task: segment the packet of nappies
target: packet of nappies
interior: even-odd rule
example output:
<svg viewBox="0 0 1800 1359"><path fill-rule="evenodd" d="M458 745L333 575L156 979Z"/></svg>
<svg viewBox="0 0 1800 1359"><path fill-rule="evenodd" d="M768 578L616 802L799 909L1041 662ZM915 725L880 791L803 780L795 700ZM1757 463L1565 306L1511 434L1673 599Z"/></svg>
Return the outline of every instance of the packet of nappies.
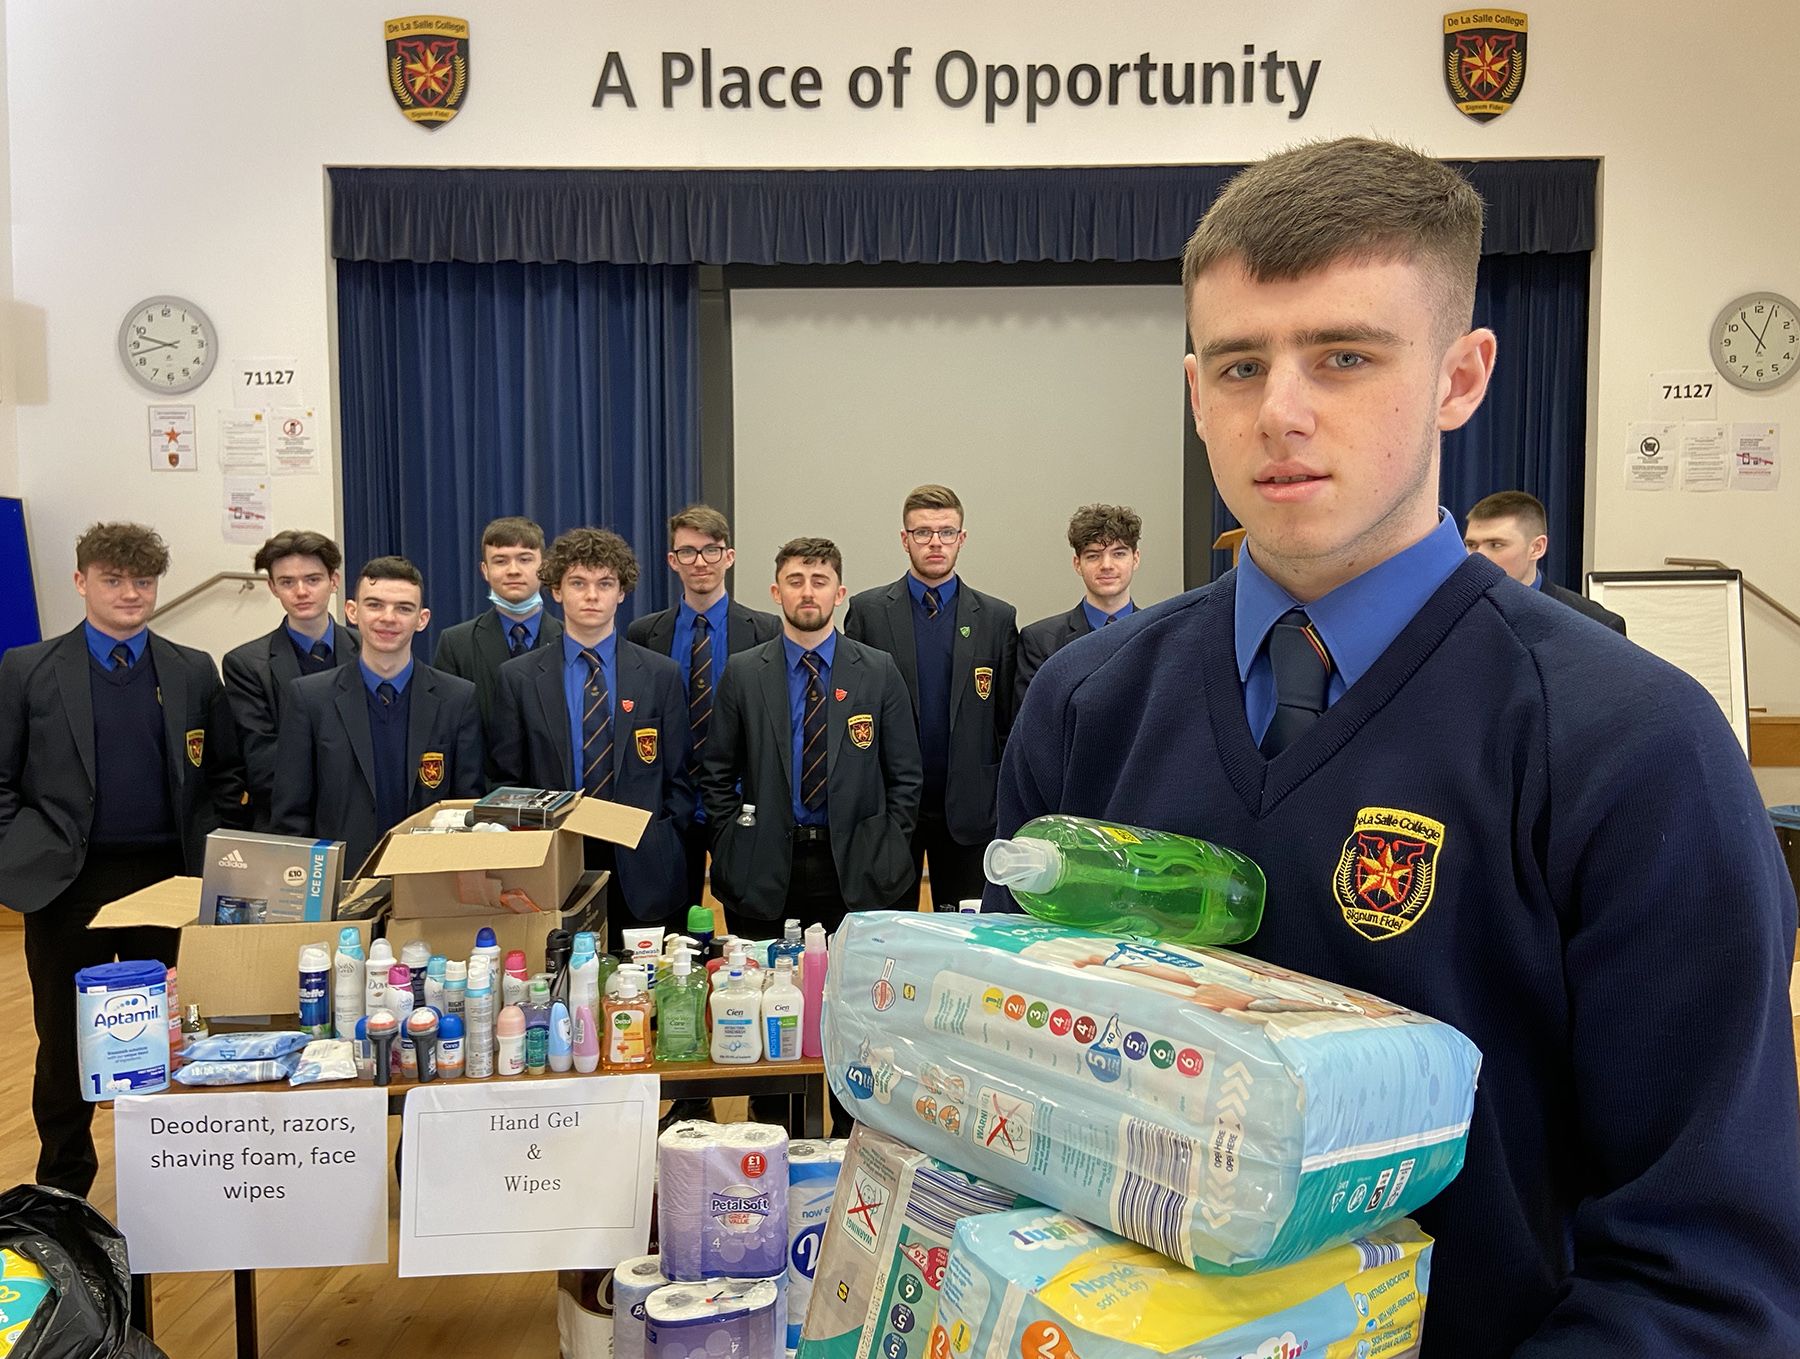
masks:
<svg viewBox="0 0 1800 1359"><path fill-rule="evenodd" d="M301 1059L299 1051L275 1058L247 1061L209 1060L186 1063L175 1072L173 1079L182 1084L196 1086L223 1086L260 1083L286 1080L294 1073Z"/></svg>
<svg viewBox="0 0 1800 1359"><path fill-rule="evenodd" d="M1059 927L1021 916L859 912L847 917L834 941L823 1011L826 1074L854 1117L975 1175L1104 1227L1204 1272L1239 1272L1288 1263L1396 1220L1433 1198L1460 1170L1481 1055L1452 1027L1370 996L1222 950L1177 947Z"/></svg>
<svg viewBox="0 0 1800 1359"><path fill-rule="evenodd" d="M1015 1206L1016 1194L979 1181L883 1134L858 1125L848 1141L824 1233L798 1348L799 1359L902 1359L908 1352L921 1353L909 1335L927 1333L956 1223L971 1215L997 1212Z"/></svg>
<svg viewBox="0 0 1800 1359"><path fill-rule="evenodd" d="M960 1359L1003 1359L1053 1353L1091 1359L1149 1359L1153 1356L1279 1357L1305 1355L1416 1359L1421 1338L1432 1242L1414 1223L1404 1219L1293 1264L1239 1277L1197 1274L1179 1263L1072 1217L1039 1208L966 1219L956 1228L927 1354L954 1354ZM1043 1348L1053 1335L1061 1344Z"/></svg>
<svg viewBox="0 0 1800 1359"><path fill-rule="evenodd" d="M38 1311L53 1307L57 1289L47 1271L32 1258L10 1248L0 1248L0 1357L12 1354Z"/></svg>
<svg viewBox="0 0 1800 1359"><path fill-rule="evenodd" d="M289 1084L293 1086L357 1079L359 1073L356 1064L354 1043L349 1040L329 1039L318 1039L309 1043L300 1051L298 1063L289 1079Z"/></svg>
<svg viewBox="0 0 1800 1359"><path fill-rule="evenodd" d="M189 1041L182 1050L183 1059L188 1062L218 1060L227 1061L255 1061L281 1057L304 1048L312 1040L310 1035L297 1031L266 1031L214 1035Z"/></svg>

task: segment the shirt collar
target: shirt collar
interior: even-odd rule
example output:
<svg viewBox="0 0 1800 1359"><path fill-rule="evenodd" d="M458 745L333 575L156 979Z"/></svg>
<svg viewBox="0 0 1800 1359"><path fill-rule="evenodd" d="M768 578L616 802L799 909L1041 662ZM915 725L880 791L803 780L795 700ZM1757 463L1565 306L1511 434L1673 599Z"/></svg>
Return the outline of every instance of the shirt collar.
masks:
<svg viewBox="0 0 1800 1359"><path fill-rule="evenodd" d="M696 611L683 596L678 606L678 624L682 624L691 629L694 618L705 617L709 625L709 631L717 636L726 628L729 605L728 591L704 611Z"/></svg>
<svg viewBox="0 0 1800 1359"><path fill-rule="evenodd" d="M1438 526L1418 543L1381 562L1305 607L1346 686L1356 684L1468 554L1454 520L1440 507ZM1248 542L1238 564L1235 588L1235 642L1240 679L1246 679L1270 629L1287 610L1302 606L1258 568Z"/></svg>
<svg viewBox="0 0 1800 1359"><path fill-rule="evenodd" d="M148 636L147 628L141 628L127 638L116 638L97 629L85 618L83 624L90 654L102 665L110 667L112 649L122 641L130 650L131 662L134 667L142 658L147 646Z"/></svg>
<svg viewBox="0 0 1800 1359"><path fill-rule="evenodd" d="M940 609L948 606L954 599L958 586L958 577L953 574L947 580L935 587L938 593ZM909 571L906 578L911 597L916 605L922 606L924 593L928 586Z"/></svg>
<svg viewBox="0 0 1800 1359"><path fill-rule="evenodd" d="M1541 568L1535 571L1534 579L1532 588L1542 591L1545 583L1544 576Z"/></svg>
<svg viewBox="0 0 1800 1359"><path fill-rule="evenodd" d="M838 633L835 626L822 642L814 648L828 670L833 664ZM789 671L798 671L801 667L801 658L805 653L805 648L801 647L783 632L783 642Z"/></svg>
<svg viewBox="0 0 1800 1359"><path fill-rule="evenodd" d="M495 606L493 610L500 625L501 637L510 644L512 627L516 624L526 627L528 645L535 647L544 614L541 607L528 616L521 617L510 614Z"/></svg>
<svg viewBox="0 0 1800 1359"><path fill-rule="evenodd" d="M616 627L594 647L605 665L612 665L615 661L618 632ZM581 658L584 649L566 629L563 634L565 663L571 665L577 663Z"/></svg>
<svg viewBox="0 0 1800 1359"><path fill-rule="evenodd" d="M1099 631L1111 617L1124 618L1135 611L1135 606L1129 599L1113 616L1095 607L1085 596L1081 601L1081 607L1092 630Z"/></svg>
<svg viewBox="0 0 1800 1359"><path fill-rule="evenodd" d="M375 694L379 685L384 682L383 678L370 669L367 663L359 657L358 665L367 690L371 695ZM413 660L409 658L404 669L390 681L398 691L403 693L407 690L414 668Z"/></svg>
<svg viewBox="0 0 1800 1359"><path fill-rule="evenodd" d="M296 650L303 655L309 655L315 640L294 629L290 622L284 621L283 626ZM326 629L320 638L335 655L335 621L328 615Z"/></svg>

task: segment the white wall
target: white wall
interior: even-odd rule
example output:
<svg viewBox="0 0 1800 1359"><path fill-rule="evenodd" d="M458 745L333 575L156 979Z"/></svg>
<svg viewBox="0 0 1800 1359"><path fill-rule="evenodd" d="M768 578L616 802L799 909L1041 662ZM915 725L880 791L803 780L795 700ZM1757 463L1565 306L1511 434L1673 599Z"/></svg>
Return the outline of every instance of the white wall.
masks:
<svg viewBox="0 0 1800 1359"><path fill-rule="evenodd" d="M1626 422L1643 416L1652 370L1707 366L1705 327L1722 303L1756 285L1800 293L1790 225L1800 218L1800 120L1732 103L1729 91L1790 69L1800 57L1800 8L1777 0L1740 0L1726 19L1689 2L1620 0L1532 7L1529 77L1518 108L1486 126L1462 118L1446 99L1439 70L1443 4L1406 0L1378 7L1311 0L1249 10L1152 0L1131 7L929 1L874 11L814 0L756 7L701 0L675 9L573 0L466 0L456 9L473 22L475 66L466 110L453 124L429 133L400 118L382 81L380 11L352 0L321 0L304 10L266 0L168 7L6 0L15 296L42 315L45 394L18 410L19 466L45 578L64 576L71 537L97 515L153 518L178 546L172 589L246 557L218 540L217 473L151 476L142 448L143 404L111 356L122 311L151 291L183 291L212 310L226 355L292 353L331 398L325 164L693 166L1004 166L1243 161L1297 137L1378 131L1452 157L1602 156L1606 161L1595 318L1592 566L1649 567L1666 555L1720 556L1800 606L1800 560L1791 548L1800 477L1768 496L1633 495L1624 490L1619 451ZM1016 108L988 127L977 108L947 109L930 92L931 65L949 47L995 62L1231 58L1248 42L1323 66L1304 121L1269 106L1051 108L1031 127ZM691 97L663 111L653 81L659 52L709 44L719 61L813 63L825 73L828 106L817 111L702 111ZM1755 607L1749 629L1753 699L1800 707L1800 638L1777 634ZM852 64L884 64L900 45L915 49L906 109L852 110L841 91ZM335 491L329 476L279 482L275 509L282 523L331 523ZM1726 395L1722 417L1782 420L1800 453L1800 384L1768 397ZM607 49L623 51L637 87L638 109L589 107ZM226 391L218 378L198 393L203 432ZM73 601L46 590L47 626L72 622Z"/></svg>
<svg viewBox="0 0 1800 1359"><path fill-rule="evenodd" d="M759 289L736 292L732 304L736 582L745 599L764 609L775 549L791 536L817 534L832 538L845 553L845 583L853 593L895 579L907 568L898 533L904 495L922 481L949 483L964 501L968 535L958 568L971 584L1015 604L1021 625L1070 608L1082 595L1066 539L1068 515L1081 504L1102 500L1134 506L1145 521L1143 565L1133 585L1137 602L1150 604L1181 590L1182 458L1180 289L1173 287Z"/></svg>

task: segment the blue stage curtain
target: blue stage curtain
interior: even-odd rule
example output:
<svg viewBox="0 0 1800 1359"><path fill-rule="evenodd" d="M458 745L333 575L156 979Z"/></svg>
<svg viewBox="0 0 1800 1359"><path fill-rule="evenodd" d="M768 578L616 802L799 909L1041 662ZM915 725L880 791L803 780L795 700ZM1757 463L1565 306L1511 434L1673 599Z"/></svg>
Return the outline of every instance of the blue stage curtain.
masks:
<svg viewBox="0 0 1800 1359"><path fill-rule="evenodd" d="M342 431L341 464L348 574L369 557L396 552L413 560L424 573L434 632L488 607L478 569L480 532L489 519L512 512L536 519L549 535L583 524L615 529L646 556L637 591L624 602L619 621L670 604L674 579L661 560L668 515L698 496L697 279L694 267L581 264L366 262L337 262ZM417 649L429 656L430 636Z"/></svg>

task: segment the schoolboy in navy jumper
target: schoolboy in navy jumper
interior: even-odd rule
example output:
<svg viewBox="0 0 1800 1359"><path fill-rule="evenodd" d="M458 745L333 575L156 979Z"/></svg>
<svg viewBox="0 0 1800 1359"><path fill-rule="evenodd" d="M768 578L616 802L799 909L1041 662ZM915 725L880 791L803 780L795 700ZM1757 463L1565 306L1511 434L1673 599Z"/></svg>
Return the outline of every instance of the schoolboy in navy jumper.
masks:
<svg viewBox="0 0 1800 1359"><path fill-rule="evenodd" d="M421 574L408 559L392 556L372 559L360 572L346 613L360 631L362 645L358 663L291 680L283 694L283 720L277 746L271 829L277 833L343 840L348 864L359 865L394 824L442 799L479 797L485 790L482 733L473 683L413 660L412 641L429 624Z"/></svg>
<svg viewBox="0 0 1800 1359"><path fill-rule="evenodd" d="M92 930L88 924L103 904L169 877L203 872L205 836L215 828L247 824L243 765L228 704L210 656L153 634L147 626L170 557L156 531L135 523L92 525L77 542L75 584L85 603L85 620L62 637L12 649L0 661L0 902L25 916L25 954L38 1040L32 1107L40 1142L37 1181L86 1196L98 1170L88 1105L79 1090L74 973L118 957L176 962L177 931L156 927Z"/></svg>
<svg viewBox="0 0 1800 1359"><path fill-rule="evenodd" d="M588 841L588 867L611 869L615 880L614 900L608 911L608 949L622 948L625 921L682 933L689 904L683 838L692 817L696 791L689 772L687 703L676 662L620 637L615 628L616 611L640 578L636 556L618 533L584 527L559 535L544 558L540 578L563 611L564 629L558 646L524 654L501 667L493 714L495 784L574 790L648 811L652 819L632 849Z"/></svg>
<svg viewBox="0 0 1800 1359"><path fill-rule="evenodd" d="M1236 571L1051 656L1035 679L1002 766L998 832L1057 810L1178 829L1248 852L1269 875L1269 909L1247 952L1409 1005L1461 1028L1485 1054L1464 1171L1417 1219L1437 1239L1424 1339L1425 1359L1800 1354L1800 1132L1786 994L1796 921L1793 891L1743 755L1712 699L1683 674L1470 554L1437 504L1439 431L1463 425L1485 395L1496 337L1469 327L1481 231L1481 201L1455 173L1399 146L1352 138L1284 152L1244 172L1217 200L1186 249L1190 398L1220 492L1249 533Z"/></svg>

